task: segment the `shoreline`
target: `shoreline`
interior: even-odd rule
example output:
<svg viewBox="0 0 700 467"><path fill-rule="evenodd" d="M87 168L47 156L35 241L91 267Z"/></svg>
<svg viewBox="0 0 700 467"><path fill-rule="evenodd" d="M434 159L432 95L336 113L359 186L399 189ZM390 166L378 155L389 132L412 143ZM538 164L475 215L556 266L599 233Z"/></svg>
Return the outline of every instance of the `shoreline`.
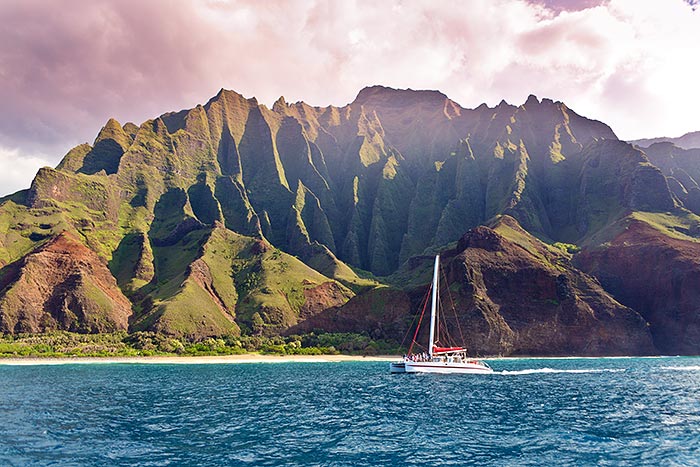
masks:
<svg viewBox="0 0 700 467"><path fill-rule="evenodd" d="M26 366L35 365L89 364L234 364L257 363L301 363L305 362L314 363L321 363L365 361L387 362L400 359L400 356L386 356L322 355L267 355L251 353L249 354L214 356L150 356L128 357L16 357L0 358L0 365Z"/></svg>
<svg viewBox="0 0 700 467"><path fill-rule="evenodd" d="M400 355L381 355L373 356L351 355L270 355L254 353L247 354L212 356L147 356L125 357L0 357L0 366L62 365L67 364L235 364L258 363L327 363L369 361L374 362L389 362L402 359ZM676 355L659 355L657 356L615 356L587 357L570 356L524 357L484 357L479 359L490 361L501 361L531 359L542 360L591 359L650 359L684 357Z"/></svg>

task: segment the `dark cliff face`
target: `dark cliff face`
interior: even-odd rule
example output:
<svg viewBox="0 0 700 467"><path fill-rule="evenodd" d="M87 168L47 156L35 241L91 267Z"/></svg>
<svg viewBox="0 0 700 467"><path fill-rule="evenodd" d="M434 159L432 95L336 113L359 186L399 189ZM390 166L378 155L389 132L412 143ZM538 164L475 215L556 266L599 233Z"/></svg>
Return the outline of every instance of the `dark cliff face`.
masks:
<svg viewBox="0 0 700 467"><path fill-rule="evenodd" d="M656 143L643 150L650 161L661 170L666 177L673 196L687 208L696 214L700 214L700 149L683 149L671 143Z"/></svg>
<svg viewBox="0 0 700 467"><path fill-rule="evenodd" d="M462 237L464 233L503 215L511 216L528 232L551 243L596 245L609 240L609 226L636 212L664 212L683 217L696 203L689 171L655 167L643 152L617 139L608 125L578 115L563 103L531 96L524 104L465 109L438 91L398 90L377 86L361 90L354 102L342 107L315 107L278 100L271 109L232 91L222 90L205 105L163 115L138 126L109 120L93 143L74 147L55 169L41 168L29 190L0 200L0 244L0 285L10 280L17 262L65 230L104 261L136 311L129 319L130 329L150 329L193 337L248 332L258 311L268 333L284 332L330 310L361 309L362 300L381 300L386 291L366 291L379 284L356 270L369 271L380 277L403 272L414 258L459 242L488 240ZM471 296L463 296L463 304L483 315L500 337L477 341L483 350L528 353L547 333L495 323L501 308L480 308ZM612 352L623 352L601 333L587 345L572 338L571 352L600 353L608 343ZM557 325L560 316L584 316L576 304L553 307L542 328ZM521 258L508 267L541 282L555 273L535 270ZM359 315L342 324L339 320L323 322L342 329L358 325ZM564 283L596 289L574 273ZM602 320L595 317L575 321L592 330ZM401 328L400 307L396 307L388 319ZM460 243L462 251L488 251Z"/></svg>
<svg viewBox="0 0 700 467"><path fill-rule="evenodd" d="M581 117L561 103L531 96L522 107L502 103L494 108L464 109L438 91L395 90L376 86L362 90L353 103L341 108L321 108L279 100L271 110L234 92L223 90L204 106L165 115L127 131L110 119L92 145L80 145L66 156L56 172L46 168L35 180L28 196L30 206L77 200L94 210L105 210L113 222L120 222L119 213L143 218L146 229L157 208L168 205L180 191L184 211L206 226L220 220L229 228L249 236L264 236L275 245L309 262L309 245L318 242L339 260L382 276L394 272L403 261L430 248L458 240L464 232L500 214L511 214L528 230L555 241L577 242L590 234L624 209L666 209L671 201L665 183L652 190L659 178L642 154L618 140L607 125ZM607 198L608 210L594 205L596 196Z"/></svg>
<svg viewBox="0 0 700 467"><path fill-rule="evenodd" d="M598 277L602 285L614 295L620 302L637 310L649 323L655 346L663 354L700 354L700 243L680 238L672 238L648 224L638 220L627 222L621 232L604 245L584 250L576 259L581 268Z"/></svg>
<svg viewBox="0 0 700 467"><path fill-rule="evenodd" d="M447 273L448 280L459 285L455 299L465 311L460 318L463 327L470 330L468 341L470 347L489 354L496 353L510 355L610 355L649 354L654 352L646 322L633 310L618 303L592 278L571 266L564 256L550 250L522 230L511 218L495 225L496 231L483 226L470 230L460 239L454 256L447 255L448 266ZM527 239L527 249L499 234L499 230L505 235Z"/></svg>

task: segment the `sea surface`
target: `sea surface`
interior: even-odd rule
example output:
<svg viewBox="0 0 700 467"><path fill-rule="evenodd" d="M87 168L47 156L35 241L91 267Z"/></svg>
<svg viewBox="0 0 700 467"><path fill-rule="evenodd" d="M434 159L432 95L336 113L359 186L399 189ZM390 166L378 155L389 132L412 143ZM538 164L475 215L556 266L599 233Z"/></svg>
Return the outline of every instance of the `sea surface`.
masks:
<svg viewBox="0 0 700 467"><path fill-rule="evenodd" d="M0 365L0 466L235 465L403 466L408 465L549 466L677 466L700 465L700 358L624 358L616 359L490 359L495 375L391 375L386 362L222 364L79 364L22 366Z"/></svg>

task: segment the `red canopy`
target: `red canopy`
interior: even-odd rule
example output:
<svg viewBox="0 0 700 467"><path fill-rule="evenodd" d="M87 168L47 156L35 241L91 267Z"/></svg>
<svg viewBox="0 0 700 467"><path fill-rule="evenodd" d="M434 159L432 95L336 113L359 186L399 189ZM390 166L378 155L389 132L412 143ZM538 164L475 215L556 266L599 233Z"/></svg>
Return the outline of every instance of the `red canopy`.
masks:
<svg viewBox="0 0 700 467"><path fill-rule="evenodd" d="M449 352L466 351L466 349L462 347L441 347L433 346L433 353L445 353Z"/></svg>

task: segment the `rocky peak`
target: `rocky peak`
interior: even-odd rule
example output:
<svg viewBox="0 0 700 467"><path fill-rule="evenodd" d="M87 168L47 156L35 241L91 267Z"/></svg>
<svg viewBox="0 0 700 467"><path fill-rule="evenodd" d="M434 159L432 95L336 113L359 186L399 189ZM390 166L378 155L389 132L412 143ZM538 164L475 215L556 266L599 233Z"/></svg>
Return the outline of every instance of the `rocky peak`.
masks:
<svg viewBox="0 0 700 467"><path fill-rule="evenodd" d="M670 151L677 147L673 142L665 141L651 144L649 147L645 148L646 150L657 151Z"/></svg>
<svg viewBox="0 0 700 467"><path fill-rule="evenodd" d="M534 106L539 106L540 102L536 96L532 94L530 94L524 104L525 109L526 108Z"/></svg>
<svg viewBox="0 0 700 467"><path fill-rule="evenodd" d="M247 99L241 94L235 91L221 88L219 92L213 97L203 106L206 111L215 103L221 103L231 105L253 105L257 106L257 100L255 97Z"/></svg>
<svg viewBox="0 0 700 467"><path fill-rule="evenodd" d="M564 104L558 101L556 102L549 98L544 98L540 99L536 96L531 94L522 106L527 112L553 112L557 113L564 112L568 109Z"/></svg>
<svg viewBox="0 0 700 467"><path fill-rule="evenodd" d="M504 99L503 98L495 108L497 109L504 108L514 108L516 107L510 104Z"/></svg>
<svg viewBox="0 0 700 467"><path fill-rule="evenodd" d="M275 112L281 113L285 111L287 107L287 104L285 100L284 96L280 96L277 100L273 105L272 110Z"/></svg>
<svg viewBox="0 0 700 467"><path fill-rule="evenodd" d="M458 241L457 250L462 251L468 248L476 248L488 251L500 251L504 249L503 241L503 237L490 228L484 226L480 226L470 230L462 236L462 238Z"/></svg>
<svg viewBox="0 0 700 467"><path fill-rule="evenodd" d="M413 105L426 104L435 105L443 107L446 100L448 99L446 95L441 92L433 90L396 89L383 86L372 86L363 88L359 93L351 105L356 104L372 107L404 107Z"/></svg>
<svg viewBox="0 0 700 467"><path fill-rule="evenodd" d="M127 149L131 142L131 138L126 133L119 122L115 118L110 118L102 128L95 140L93 146L97 146L101 142L111 140L118 144L123 150Z"/></svg>

